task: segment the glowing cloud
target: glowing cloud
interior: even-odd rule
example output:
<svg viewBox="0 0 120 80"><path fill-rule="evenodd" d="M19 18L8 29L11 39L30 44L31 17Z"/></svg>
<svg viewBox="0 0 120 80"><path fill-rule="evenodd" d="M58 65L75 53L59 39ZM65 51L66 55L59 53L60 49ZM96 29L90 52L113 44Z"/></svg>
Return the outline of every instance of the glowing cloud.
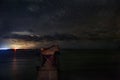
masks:
<svg viewBox="0 0 120 80"><path fill-rule="evenodd" d="M39 42L27 41L20 39L10 39L8 40L10 48L13 49L32 49L38 47L39 44L40 46L40 43Z"/></svg>
<svg viewBox="0 0 120 80"><path fill-rule="evenodd" d="M20 31L22 32L18 31L20 32L12 32L12 34L23 35L32 35L34 34L28 31Z"/></svg>

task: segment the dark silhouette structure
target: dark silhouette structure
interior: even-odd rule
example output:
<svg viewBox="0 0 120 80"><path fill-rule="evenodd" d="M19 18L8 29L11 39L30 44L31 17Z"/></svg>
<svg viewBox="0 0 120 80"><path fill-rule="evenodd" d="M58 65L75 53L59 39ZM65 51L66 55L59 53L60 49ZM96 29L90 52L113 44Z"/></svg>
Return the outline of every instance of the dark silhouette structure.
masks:
<svg viewBox="0 0 120 80"><path fill-rule="evenodd" d="M59 67L58 69L59 65L58 55L60 54L60 49L58 45L53 45L47 48L41 48L41 59L42 63L38 70L38 75L37 80L58 80L59 79L58 75L59 71Z"/></svg>

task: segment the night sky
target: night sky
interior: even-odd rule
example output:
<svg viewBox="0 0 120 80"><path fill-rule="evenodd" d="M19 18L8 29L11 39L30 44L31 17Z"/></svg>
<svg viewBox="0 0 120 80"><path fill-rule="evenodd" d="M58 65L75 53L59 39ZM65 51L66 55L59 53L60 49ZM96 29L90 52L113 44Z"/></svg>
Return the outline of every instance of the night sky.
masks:
<svg viewBox="0 0 120 80"><path fill-rule="evenodd" d="M119 44L120 36L120 11L119 0L0 0L0 47L3 48L16 48L20 49L29 48L38 48L46 46L53 44L58 44L63 48L115 48L119 47L118 42Z"/></svg>

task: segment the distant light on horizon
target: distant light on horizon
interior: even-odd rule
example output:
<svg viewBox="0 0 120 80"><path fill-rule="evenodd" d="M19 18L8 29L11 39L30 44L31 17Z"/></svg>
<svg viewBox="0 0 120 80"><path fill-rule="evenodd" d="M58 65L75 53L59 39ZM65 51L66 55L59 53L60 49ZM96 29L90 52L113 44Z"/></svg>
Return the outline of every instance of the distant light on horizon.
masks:
<svg viewBox="0 0 120 80"><path fill-rule="evenodd" d="M0 50L7 50L11 48L9 48L0 48Z"/></svg>
<svg viewBox="0 0 120 80"><path fill-rule="evenodd" d="M10 49L9 45L5 43L4 43L0 46L0 50L6 50Z"/></svg>

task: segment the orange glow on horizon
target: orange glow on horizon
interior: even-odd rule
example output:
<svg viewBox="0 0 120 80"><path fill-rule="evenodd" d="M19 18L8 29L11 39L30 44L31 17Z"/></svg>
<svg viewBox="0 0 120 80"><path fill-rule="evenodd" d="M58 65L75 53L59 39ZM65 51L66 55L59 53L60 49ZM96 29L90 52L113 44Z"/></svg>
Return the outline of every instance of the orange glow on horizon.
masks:
<svg viewBox="0 0 120 80"><path fill-rule="evenodd" d="M28 49L35 48L39 45L41 44L38 42L31 41L27 41L19 39L10 39L8 41L9 43L9 47L12 49Z"/></svg>

